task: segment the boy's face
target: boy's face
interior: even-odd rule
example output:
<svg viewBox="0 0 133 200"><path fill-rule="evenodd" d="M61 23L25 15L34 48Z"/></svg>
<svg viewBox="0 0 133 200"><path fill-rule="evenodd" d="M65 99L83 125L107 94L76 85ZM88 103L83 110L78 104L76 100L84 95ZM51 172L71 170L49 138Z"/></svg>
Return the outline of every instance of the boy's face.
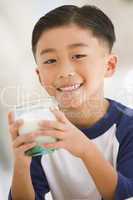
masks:
<svg viewBox="0 0 133 200"><path fill-rule="evenodd" d="M76 108L80 106L84 103L91 100L103 95L103 87L104 77L109 77L114 73L116 65L116 56L109 54L109 51L106 42L103 41L97 38L92 35L91 31L81 28L75 25L70 25L68 26L64 26L51 29L43 33L37 44L36 57L37 66L38 66L36 70L42 85L47 91L51 96L55 96L58 101L60 106L66 108Z"/></svg>

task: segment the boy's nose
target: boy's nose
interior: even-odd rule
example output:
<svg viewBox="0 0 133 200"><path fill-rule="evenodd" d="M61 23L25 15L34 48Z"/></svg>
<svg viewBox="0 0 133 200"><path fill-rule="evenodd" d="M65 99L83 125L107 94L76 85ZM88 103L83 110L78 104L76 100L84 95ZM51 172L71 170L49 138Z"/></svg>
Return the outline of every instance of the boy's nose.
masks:
<svg viewBox="0 0 133 200"><path fill-rule="evenodd" d="M74 74L75 76L75 70L74 65L73 67L70 63L66 62L68 63L62 63L64 64L60 65L58 72L58 78L68 78L66 77L71 78Z"/></svg>
<svg viewBox="0 0 133 200"><path fill-rule="evenodd" d="M74 76L75 72L68 72L70 73L66 73L60 74L59 73L58 78L63 78L70 77Z"/></svg>

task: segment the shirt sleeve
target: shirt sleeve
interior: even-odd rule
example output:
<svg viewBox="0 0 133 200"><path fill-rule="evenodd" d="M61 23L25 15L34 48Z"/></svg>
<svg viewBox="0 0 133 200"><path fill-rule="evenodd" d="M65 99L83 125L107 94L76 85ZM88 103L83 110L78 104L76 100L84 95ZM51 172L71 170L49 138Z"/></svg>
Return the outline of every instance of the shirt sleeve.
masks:
<svg viewBox="0 0 133 200"><path fill-rule="evenodd" d="M35 198L36 196L35 200L44 200L44 198L45 194L49 192L50 190L45 174L44 170L42 169L41 160L41 156L36 156L38 157L33 157L31 164L31 171L30 169L31 174L32 182L34 188L35 194Z"/></svg>
<svg viewBox="0 0 133 200"><path fill-rule="evenodd" d="M45 194L49 192L50 191L48 183L43 169L42 170L41 161L41 156L36 156L38 157L33 157L32 160L31 164L30 171L32 182L34 188L35 194L35 200L44 200L45 196ZM11 194L11 189L8 196L8 200L13 200Z"/></svg>
<svg viewBox="0 0 133 200"><path fill-rule="evenodd" d="M8 200L12 200L11 191L11 189L8 196Z"/></svg>
<svg viewBox="0 0 133 200"><path fill-rule="evenodd" d="M121 143L120 146L117 161L118 181L118 184L117 184L115 200L124 200L132 198L133 200L133 129L132 127L132 131L128 132L128 133Z"/></svg>

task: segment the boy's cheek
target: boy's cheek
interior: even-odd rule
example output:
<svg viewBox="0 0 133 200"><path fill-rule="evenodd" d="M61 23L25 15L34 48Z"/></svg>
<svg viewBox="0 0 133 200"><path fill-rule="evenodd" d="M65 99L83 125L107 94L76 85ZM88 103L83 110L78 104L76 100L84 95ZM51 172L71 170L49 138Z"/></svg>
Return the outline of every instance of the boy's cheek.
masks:
<svg viewBox="0 0 133 200"><path fill-rule="evenodd" d="M50 96L55 96L56 94L56 88L51 85L43 85L44 89L46 89L46 90Z"/></svg>
<svg viewBox="0 0 133 200"><path fill-rule="evenodd" d="M39 76L38 79L39 77L39 81L42 87L47 91L50 96L55 96L56 92L56 88L53 86L51 86L53 85L49 83L45 80L44 79L43 77Z"/></svg>

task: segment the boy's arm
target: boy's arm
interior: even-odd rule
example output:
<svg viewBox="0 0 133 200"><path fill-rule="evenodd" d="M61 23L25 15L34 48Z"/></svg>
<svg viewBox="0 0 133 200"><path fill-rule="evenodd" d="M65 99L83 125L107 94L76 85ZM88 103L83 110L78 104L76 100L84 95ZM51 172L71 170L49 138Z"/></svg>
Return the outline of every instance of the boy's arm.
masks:
<svg viewBox="0 0 133 200"><path fill-rule="evenodd" d="M127 199L132 197L133 199L133 127L132 130L129 130L125 138L121 144L119 151L118 157L117 160L117 164L118 178L118 182L116 191L115 200Z"/></svg>
<svg viewBox="0 0 133 200"><path fill-rule="evenodd" d="M27 200L34 200L35 198L35 194L31 179L30 172L30 162L25 162L25 160L23 159L17 159L14 163L14 170L13 174L12 183L10 194L10 198L11 196L13 200L19 200L17 199L24 200L26 196Z"/></svg>
<svg viewBox="0 0 133 200"><path fill-rule="evenodd" d="M109 162L104 159L100 153L96 147L95 149L95 144L91 155L93 156L91 157L89 152L82 158L85 164L95 183L99 191L105 200L122 200L127 199L133 197L133 133L131 132L127 134L127 138L125 139L124 140L120 146L119 152L117 160L117 171L113 168Z"/></svg>
<svg viewBox="0 0 133 200"><path fill-rule="evenodd" d="M46 182L46 179L40 163L41 158L32 158L25 155L25 152L30 149L36 145L35 141L36 135L35 133L28 133L24 135L19 135L19 129L22 125L24 121L20 120L15 121L14 118L14 114L10 112L8 115L9 132L10 132L12 140L12 146L14 154L14 171L11 190L9 195L9 199L18 200L40 200L44 199L44 195L47 189L45 182Z"/></svg>
<svg viewBox="0 0 133 200"><path fill-rule="evenodd" d="M83 161L88 171L92 177L95 184L97 188L104 200L113 200L115 199L115 195L118 179L117 171L113 168L111 164L106 160L105 159L100 151L96 145L92 142L91 145L88 146L88 151L86 147L86 151L84 154L81 158ZM121 200L125 200L123 199L118 199Z"/></svg>
<svg viewBox="0 0 133 200"><path fill-rule="evenodd" d="M31 200L44 200L44 195L49 192L49 188L48 183L45 176L44 172L41 166L41 157L39 156L34 158L33 157L29 171L29 176L31 177L26 177L27 181L24 180L24 183L28 182L26 183L28 184L24 184L24 186L22 182L21 189L22 195L19 196L23 196L25 200L25 195L24 195L26 191L24 190L29 190L28 192L33 192L33 196L32 196ZM20 181L22 180L20 179L25 179L24 176L24 174L21 175L22 178L17 177L17 182ZM11 194L12 192L10 191L9 195L8 200L14 200ZM31 190L32 188L32 191ZM31 194L30 195L31 197Z"/></svg>

